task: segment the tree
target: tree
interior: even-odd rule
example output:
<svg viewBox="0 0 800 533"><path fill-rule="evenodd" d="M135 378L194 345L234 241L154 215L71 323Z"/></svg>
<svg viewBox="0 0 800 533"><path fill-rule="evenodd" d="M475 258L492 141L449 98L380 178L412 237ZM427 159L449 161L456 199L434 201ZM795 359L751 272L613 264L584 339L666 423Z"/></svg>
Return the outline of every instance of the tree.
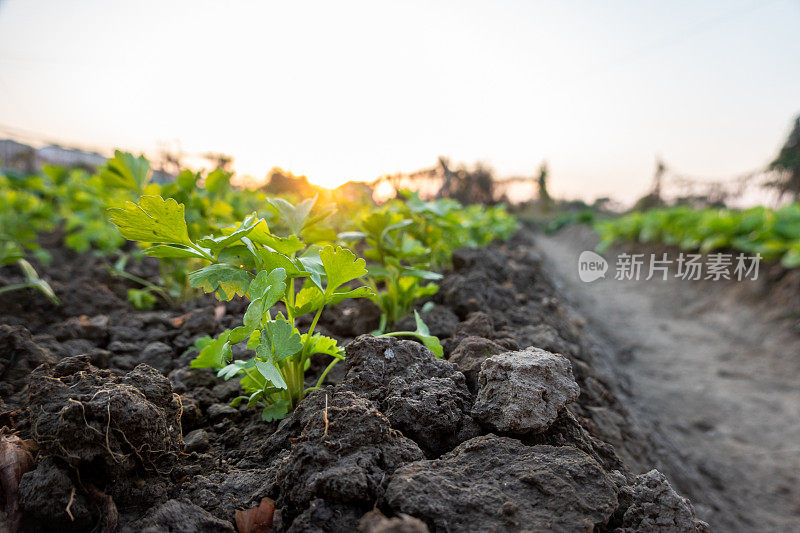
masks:
<svg viewBox="0 0 800 533"><path fill-rule="evenodd" d="M768 170L778 172L778 177L774 180L767 183L768 186L776 188L781 196L788 194L792 196L795 201L800 201L800 115L795 120L794 126L785 143L775 160L770 163Z"/></svg>
<svg viewBox="0 0 800 533"><path fill-rule="evenodd" d="M547 187L547 181L549 174L548 166L546 162L542 162L539 169L539 175L537 179L538 187L538 199L541 210L545 212L550 210L552 208L553 202L552 198L549 193Z"/></svg>
<svg viewBox="0 0 800 533"><path fill-rule="evenodd" d="M215 165L215 169L220 169L226 171L230 171L234 160L233 156L224 153L218 152L211 152L204 154L204 158L210 162Z"/></svg>
<svg viewBox="0 0 800 533"><path fill-rule="evenodd" d="M450 169L448 158L440 157L438 162L443 180L442 186L437 194L437 198L453 198L464 204L478 204L491 205L495 203L494 192L494 179L491 169L478 162L471 171L462 165L455 171Z"/></svg>

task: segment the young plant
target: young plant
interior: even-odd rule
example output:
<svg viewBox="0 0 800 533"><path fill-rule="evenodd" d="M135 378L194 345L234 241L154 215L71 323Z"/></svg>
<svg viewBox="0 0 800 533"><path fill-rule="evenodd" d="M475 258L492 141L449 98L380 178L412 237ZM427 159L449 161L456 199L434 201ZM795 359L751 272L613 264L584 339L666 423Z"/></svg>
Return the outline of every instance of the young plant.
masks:
<svg viewBox="0 0 800 533"><path fill-rule="evenodd" d="M431 281L441 279L441 275L427 269L430 263L429 250L410 234L408 228L415 222L387 210L382 210L369 214L361 224L361 232L345 234L341 237L348 239L366 238L367 247L364 252L365 257L374 263L368 267L367 281L375 294L372 299L382 310L382 327L392 326L400 319L409 314L415 302L420 299L435 294L439 287Z"/></svg>
<svg viewBox="0 0 800 533"><path fill-rule="evenodd" d="M123 208L110 210L111 218L126 238L154 244L143 251L147 255L162 258L191 257L207 263L187 276L191 285L226 301L238 295L247 298L249 303L241 326L223 332L214 339L207 337L198 341L199 356L190 364L194 368L216 368L220 377L227 380L237 377L245 394L234 400L235 406L246 400L248 407L260 406L263 419L269 421L279 419L296 406L308 392L321 386L328 372L345 355L335 340L314 331L325 308L349 298L371 297L371 288L350 283L367 274L365 262L348 249L340 246L320 245L316 236L326 233L317 226L326 214L313 211L314 200L307 200L295 206L277 198L270 201L286 231L281 235L272 232L264 219L251 215L235 226L222 230L221 234L195 240L189 237L182 204L156 196L143 196L137 205L129 202ZM306 387L304 374L310 363L311 356L318 353L330 355L333 359L314 385ZM253 355L245 360L232 360L232 346L244 341ZM314 314L308 329L304 334L296 325L298 317Z"/></svg>
<svg viewBox="0 0 800 533"><path fill-rule="evenodd" d="M19 257L15 250L2 241L2 236L0 236L0 265L16 264L22 271L26 281L4 286L0 286L0 294L17 290L29 288L35 289L42 293L55 304L61 304L50 285L44 280L39 277L36 271L31 264L23 258Z"/></svg>
<svg viewBox="0 0 800 533"><path fill-rule="evenodd" d="M437 358L443 358L443 348L437 336L431 335L429 329L420 316L418 312L414 310L415 323L416 327L416 331L397 331L381 334L378 336L388 337L411 336L418 338Z"/></svg>

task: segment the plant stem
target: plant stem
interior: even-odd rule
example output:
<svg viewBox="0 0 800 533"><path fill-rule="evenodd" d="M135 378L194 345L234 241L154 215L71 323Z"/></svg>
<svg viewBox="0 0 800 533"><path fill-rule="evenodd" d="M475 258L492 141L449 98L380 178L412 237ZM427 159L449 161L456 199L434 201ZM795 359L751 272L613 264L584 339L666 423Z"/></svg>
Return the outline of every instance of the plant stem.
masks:
<svg viewBox="0 0 800 533"><path fill-rule="evenodd" d="M199 253L207 260L213 263L215 262L214 257L207 253L205 250L191 242L188 246Z"/></svg>
<svg viewBox="0 0 800 533"><path fill-rule="evenodd" d="M0 293L8 292L21 289L28 288L36 288L36 283L32 282L28 282L24 283L20 283L6 286L0 288Z"/></svg>
<svg viewBox="0 0 800 533"><path fill-rule="evenodd" d="M340 358L335 358L329 364L323 372L318 380L317 384L313 387L305 390L304 393L305 394L314 390L318 390L321 386L324 380L328 373L333 367L337 363L339 362Z"/></svg>
<svg viewBox="0 0 800 533"><path fill-rule="evenodd" d="M112 273L140 284L152 291L157 293L171 306L175 306L175 301L164 288L158 286L142 278L118 269L111 268Z"/></svg>

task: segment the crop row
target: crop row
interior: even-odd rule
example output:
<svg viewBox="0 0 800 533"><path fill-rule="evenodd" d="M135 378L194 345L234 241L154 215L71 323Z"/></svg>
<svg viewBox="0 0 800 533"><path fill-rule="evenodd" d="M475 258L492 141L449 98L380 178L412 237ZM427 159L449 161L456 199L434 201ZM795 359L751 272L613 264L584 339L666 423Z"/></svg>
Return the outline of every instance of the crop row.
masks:
<svg viewBox="0 0 800 533"><path fill-rule="evenodd" d="M140 285L128 291L129 302L140 308L154 307L160 297L168 305L192 297L199 288L225 302L238 295L250 301L240 326L196 343L199 354L191 365L196 368L215 368L222 379L239 378L244 394L236 400L261 409L264 420L281 418L324 380L328 370L344 356L335 339L314 332L323 310L351 298L371 298L383 312L378 335L414 335L440 357L442 348L416 313L416 331L391 331L393 324L413 311L414 303L437 292L438 270L448 266L453 251L460 246L483 246L496 239L510 237L517 223L502 207L464 206L453 200L424 201L412 192L378 206L366 195L355 198L332 193L323 199L268 197L263 192L233 187L230 173L218 169L207 174L184 171L168 184L152 183L150 165L144 157L118 152L95 174L49 166L37 175L0 175L0 264L19 264L28 282L0 288L0 292L27 287L37 288L55 300L55 295L26 260L29 255L46 265L50 255L39 243L40 233L62 231L64 246L79 252L91 251L114 257L114 272ZM128 260L145 256L158 258L160 280L141 279L125 271ZM314 386L306 387L304 376L313 354L331 355L331 363ZM232 345L245 342L252 356L243 360L233 360ZM299 317L313 316L305 333L297 328ZM137 248L125 244L125 239L138 242Z"/></svg>
<svg viewBox="0 0 800 533"><path fill-rule="evenodd" d="M761 206L743 210L723 209L694 209L682 206L635 212L610 220L595 223L595 228L601 238L600 249L605 249L614 243L621 241L656 242L685 249L698 250L705 253L721 249L736 250L752 254L759 254L767 260L779 260L785 268L800 268L800 204L790 204L776 210Z"/></svg>

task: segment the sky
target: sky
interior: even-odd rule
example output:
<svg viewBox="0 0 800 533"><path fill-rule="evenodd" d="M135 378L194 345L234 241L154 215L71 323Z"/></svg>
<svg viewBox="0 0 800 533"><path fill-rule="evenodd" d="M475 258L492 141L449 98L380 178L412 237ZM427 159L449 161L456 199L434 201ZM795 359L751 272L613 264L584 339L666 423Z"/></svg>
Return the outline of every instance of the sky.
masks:
<svg viewBox="0 0 800 533"><path fill-rule="evenodd" d="M237 171L260 177L277 165L325 186L431 166L441 154L456 162L488 164L501 176L532 175L544 159L550 164L551 194L588 199L609 195L628 202L649 189L657 155L679 173L718 179L763 167L778 151L800 109L800 0L652 1L384 1L222 2L216 1L0 0L0 138L9 132L108 152L116 147L155 155L164 142L190 153L223 152L234 155Z"/></svg>

